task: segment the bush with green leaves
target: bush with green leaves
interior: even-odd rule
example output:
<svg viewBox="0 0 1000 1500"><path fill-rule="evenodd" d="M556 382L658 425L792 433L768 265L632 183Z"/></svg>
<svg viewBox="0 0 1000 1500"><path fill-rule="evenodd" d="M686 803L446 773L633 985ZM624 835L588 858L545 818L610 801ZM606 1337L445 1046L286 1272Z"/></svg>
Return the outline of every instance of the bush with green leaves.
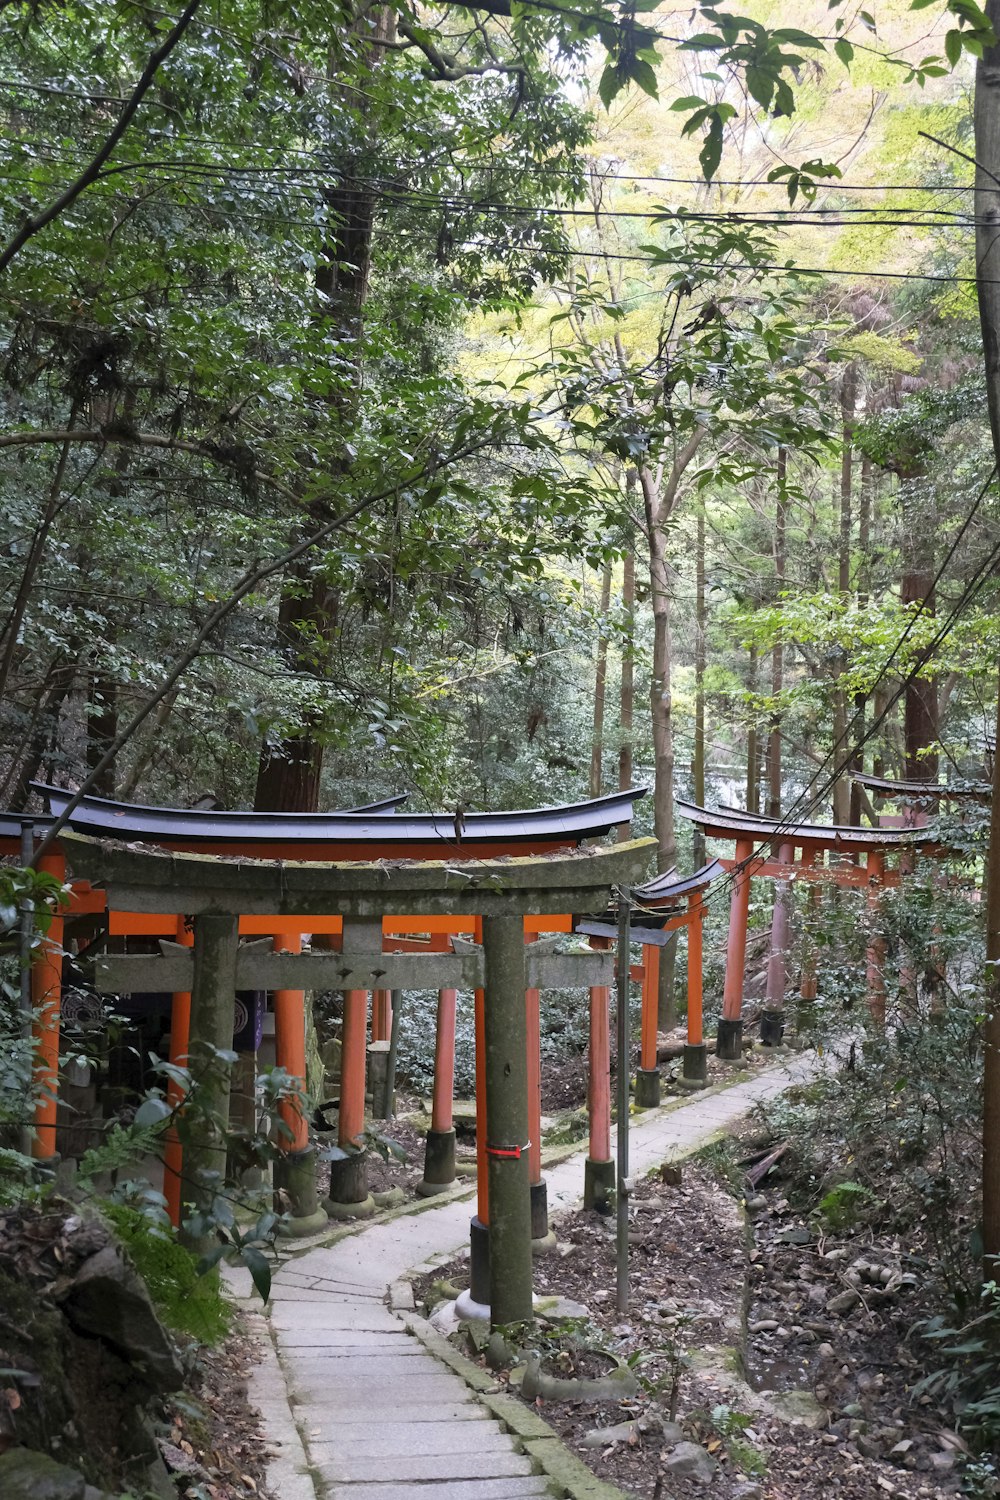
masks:
<svg viewBox="0 0 1000 1500"><path fill-rule="evenodd" d="M217 1269L202 1273L194 1256L177 1242L169 1228L156 1224L139 1209L116 1203L104 1203L100 1209L145 1282L159 1317L171 1331L187 1334L204 1344L212 1345L221 1341L230 1330L231 1310L222 1293Z"/></svg>

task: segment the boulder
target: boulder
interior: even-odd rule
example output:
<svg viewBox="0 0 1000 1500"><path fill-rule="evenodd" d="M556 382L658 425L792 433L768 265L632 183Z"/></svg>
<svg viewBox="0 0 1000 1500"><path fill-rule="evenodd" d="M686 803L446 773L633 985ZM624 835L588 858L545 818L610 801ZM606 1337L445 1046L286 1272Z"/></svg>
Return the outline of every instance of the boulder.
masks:
<svg viewBox="0 0 1000 1500"><path fill-rule="evenodd" d="M181 1388L184 1376L180 1363L155 1312L144 1283L113 1246L109 1245L83 1262L62 1298L63 1313L77 1332L100 1339L111 1347L153 1391L172 1391Z"/></svg>
<svg viewBox="0 0 1000 1500"><path fill-rule="evenodd" d="M676 1478L690 1478L702 1484L710 1484L718 1467L715 1459L699 1444L691 1441L685 1441L678 1444L663 1462L662 1467L666 1473Z"/></svg>
<svg viewBox="0 0 1000 1500"><path fill-rule="evenodd" d="M0 1454L0 1494L4 1500L112 1500L107 1493L88 1484L79 1472L54 1460L46 1454L18 1446Z"/></svg>

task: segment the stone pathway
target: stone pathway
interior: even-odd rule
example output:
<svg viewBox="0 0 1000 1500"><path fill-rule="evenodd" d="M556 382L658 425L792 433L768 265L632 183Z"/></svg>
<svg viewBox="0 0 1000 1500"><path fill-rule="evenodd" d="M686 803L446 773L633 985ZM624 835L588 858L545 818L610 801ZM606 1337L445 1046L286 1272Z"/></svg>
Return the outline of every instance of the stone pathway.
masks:
<svg viewBox="0 0 1000 1500"><path fill-rule="evenodd" d="M370 1225L330 1247L316 1248L286 1262L273 1281L270 1323L295 1417L322 1500L504 1500L550 1494L546 1481L459 1377L436 1360L384 1304L391 1283L434 1260L452 1255L467 1245L471 1204L467 1196L413 1214ZM632 1123L630 1172L639 1175L671 1156L698 1149L762 1101L774 1097L815 1070L814 1059L798 1057L755 1078L637 1118ZM582 1151L547 1172L550 1213L577 1206L583 1189Z"/></svg>

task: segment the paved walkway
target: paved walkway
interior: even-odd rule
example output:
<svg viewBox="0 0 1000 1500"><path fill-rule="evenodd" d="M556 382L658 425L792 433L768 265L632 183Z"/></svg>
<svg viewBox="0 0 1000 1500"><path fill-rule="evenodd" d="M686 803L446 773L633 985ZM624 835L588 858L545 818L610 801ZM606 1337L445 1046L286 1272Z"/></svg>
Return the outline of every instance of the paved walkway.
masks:
<svg viewBox="0 0 1000 1500"><path fill-rule="evenodd" d="M383 1301L392 1282L432 1260L452 1255L468 1245L470 1203L468 1195L418 1213L371 1225L331 1246L289 1260L275 1276L270 1314L271 1326L308 1460L325 1500L503 1500L549 1494L545 1479L531 1472L531 1463L456 1374L445 1368L412 1337ZM699 1148L761 1101L772 1098L816 1068L814 1060L800 1056L753 1079L716 1092L696 1095L678 1107L641 1114L632 1124L630 1173L641 1174L671 1156ZM547 1172L550 1213L578 1205L583 1185L582 1151Z"/></svg>

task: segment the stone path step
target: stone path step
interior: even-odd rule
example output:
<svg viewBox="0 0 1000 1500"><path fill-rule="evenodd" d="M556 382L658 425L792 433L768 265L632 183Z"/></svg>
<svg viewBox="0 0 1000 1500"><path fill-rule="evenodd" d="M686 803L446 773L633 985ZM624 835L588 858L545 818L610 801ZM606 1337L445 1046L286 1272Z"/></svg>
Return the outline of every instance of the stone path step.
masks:
<svg viewBox="0 0 1000 1500"><path fill-rule="evenodd" d="M553 1494L547 1479L532 1472L532 1462L513 1437L474 1398L462 1378L437 1361L383 1304L390 1284L432 1260L467 1248L471 1205L467 1198L450 1201L415 1214L365 1226L333 1246L316 1248L290 1261L275 1274L269 1322L310 1467L319 1478L319 1500L512 1500ZM754 1104L777 1095L814 1070L814 1063L802 1057L753 1079L638 1118L631 1127L630 1172L640 1174L679 1152L696 1149L746 1114ZM550 1212L577 1206L583 1186L582 1150L547 1173Z"/></svg>

